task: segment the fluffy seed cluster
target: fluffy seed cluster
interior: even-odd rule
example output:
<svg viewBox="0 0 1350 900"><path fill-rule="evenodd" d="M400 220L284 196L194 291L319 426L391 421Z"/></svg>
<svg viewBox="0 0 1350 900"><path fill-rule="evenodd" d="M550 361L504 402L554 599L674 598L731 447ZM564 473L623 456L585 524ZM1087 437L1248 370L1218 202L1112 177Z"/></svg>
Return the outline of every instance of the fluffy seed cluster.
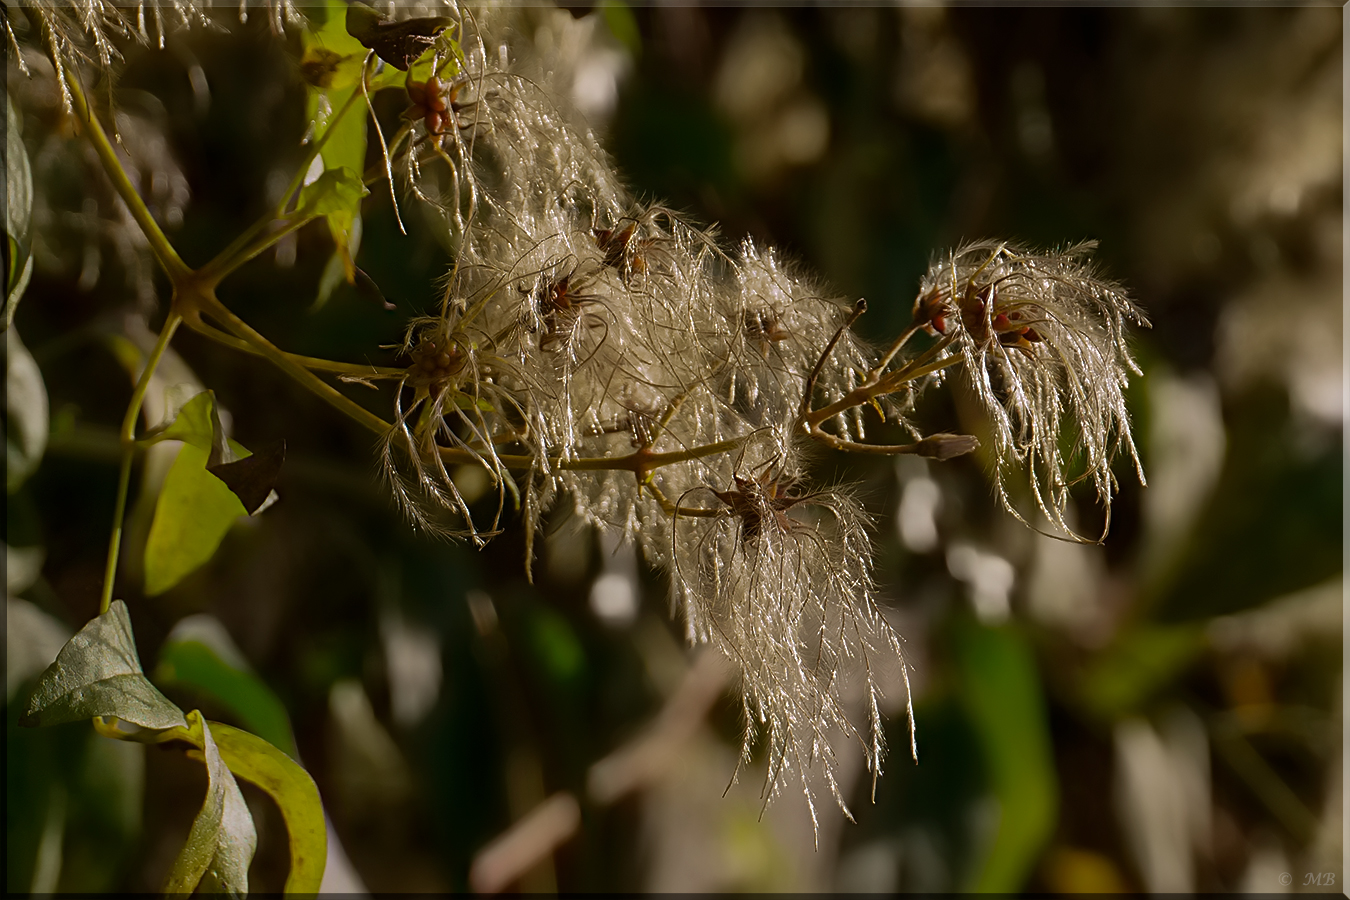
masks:
<svg viewBox="0 0 1350 900"><path fill-rule="evenodd" d="M773 252L748 241L729 254L711 231L696 228L665 207L642 204L625 190L596 137L547 90L547 63L532 70L507 63L495 15L465 17L463 55L436 75L440 103L421 81L410 92L410 150L402 165L412 192L448 226L457 262L447 282L443 314L412 323L404 348L410 360L385 458L391 482L411 517L425 527L484 539L498 528L498 514L473 518L443 459L450 448L470 454L498 486L497 514L517 497L532 533L544 511L563 500L600 529L615 529L638 544L649 562L670 572L673 603L691 641L715 643L741 671L746 724L744 754L767 738L771 794L787 780L817 768L842 807L830 738L840 730L859 739L875 772L884 754L876 672L883 659L898 664L901 644L876 605L867 516L845 489L808 487L802 474L800 421L807 379L818 369L811 405L843 399L867 370L873 354L843 326L852 307ZM865 684L861 727L845 699L846 673L856 670Z"/></svg>
<svg viewBox="0 0 1350 900"><path fill-rule="evenodd" d="M1065 519L1073 486L1090 482L1106 511L1105 535L1116 481L1110 466L1122 451L1130 459L1141 483L1145 480L1132 435L1124 393L1130 374L1139 372L1126 343L1128 325L1147 326L1147 322L1119 286L1098 277L1086 259L1096 242L1084 242L1060 251L1037 253L1009 243L981 242L964 246L929 268L915 306L915 319L953 342L951 351L962 359L961 371L992 421L998 498L1011 513L1023 518L1009 494L1008 476L1016 471L1028 471L1032 501L1059 535L1082 541Z"/></svg>
<svg viewBox="0 0 1350 900"><path fill-rule="evenodd" d="M487 12L463 18L460 48L428 81L410 85L405 182L444 225L456 257L440 315L412 323L404 346L410 360L385 457L391 483L415 522L482 541L497 529L508 497L520 504L531 537L546 510L563 500L598 528L616 530L670 575L672 603L690 641L716 644L740 670L745 723L743 758L763 739L768 750L767 797L789 780L801 781L814 818L813 770L847 814L830 739L841 732L859 741L875 778L884 757L877 663L901 661L901 644L877 606L867 516L846 488L809 484L801 448L812 436L837 447L860 446L873 408L911 432L917 443L892 450L945 459L976 447L969 436L923 435L907 417L915 396L958 365L993 421L997 495L1020 518L1007 484L1015 468L1028 472L1036 505L1056 530L1071 534L1064 519L1071 486L1087 479L1107 504L1115 487L1110 462L1122 448L1137 463L1122 393L1133 364L1125 345L1125 324L1144 322L1119 288L1096 277L1085 261L1090 244L1040 255L1006 244L973 244L934 266L922 286L911 331L885 355L865 345L849 328L861 307L831 293L772 250L747 241L729 253L716 236L658 205L643 204L625 190L594 134L549 90L551 63L513 64L507 16ZM499 490L491 523L476 522L442 459L450 449L482 466ZM845 693L851 672L862 681L865 712L853 711ZM899 353L907 339L925 329L934 339L914 356ZM1067 426L1075 436L1072 451L1060 447Z"/></svg>
<svg viewBox="0 0 1350 900"><path fill-rule="evenodd" d="M681 502L673 544L675 598L684 610L690 640L712 643L737 664L742 674L743 764L761 729L767 737L769 799L791 775L805 775L817 764L836 803L848 814L835 774L836 761L830 738L837 732L857 738L864 745L875 779L885 749L873 667L882 661L902 659L900 643L873 601L867 514L843 489L808 489L799 477L777 468L772 460L755 472L734 476L728 489L691 489ZM866 677L867 727L861 730L849 717L837 682L852 670ZM805 791L813 821L817 815L811 790Z"/></svg>
<svg viewBox="0 0 1350 900"><path fill-rule="evenodd" d="M865 306L838 297L772 250L747 241L729 252L714 233L627 192L596 137L558 93L565 61L531 58L534 43L513 26L520 10L395 10L395 18L436 12L455 20L436 40L433 74L409 77L400 131L387 143L391 184L396 159L406 194L456 258L438 311L410 322L381 461L394 494L413 523L431 532L483 542L497 532L509 505L522 510L529 546L545 512L564 502L595 527L621 534L670 576L672 604L691 642L714 643L740 671L745 724L742 760L763 740L767 747L766 803L790 780L800 780L815 818L814 770L847 814L832 739L841 733L859 742L875 779L884 757L878 673L884 661L903 667L900 641L877 605L867 515L846 486L811 484L803 448L814 440L837 448L949 458L976 448L971 436L922 433L910 419L915 397L956 369L990 416L998 498L1021 519L1011 476L1026 472L1034 504L1056 531L1075 537L1065 518L1073 485L1089 481L1109 512L1115 455L1124 452L1139 470L1123 393L1134 364L1126 346L1126 326L1147 324L1119 287L1097 277L1087 261L1090 243L1044 254L1001 243L969 244L936 263L922 283L911 328L883 353L859 340L849 328ZM116 54L109 31L149 40L146 22L164 7L188 23L205 20L197 2L145 3L131 14L102 0L62 4L36 0L43 36L59 61L91 45L105 68ZM865 426L873 410L914 437L910 445L868 446ZM479 467L496 489L495 510L461 493L460 466ZM267 4L277 24L292 14L289 0ZM916 351L904 348L923 331L929 336Z"/></svg>

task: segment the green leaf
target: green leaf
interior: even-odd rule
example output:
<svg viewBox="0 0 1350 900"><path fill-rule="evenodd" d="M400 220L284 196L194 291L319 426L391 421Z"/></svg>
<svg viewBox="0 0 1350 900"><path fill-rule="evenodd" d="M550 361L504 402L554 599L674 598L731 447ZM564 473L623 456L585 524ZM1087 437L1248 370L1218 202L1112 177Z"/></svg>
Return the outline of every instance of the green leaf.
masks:
<svg viewBox="0 0 1350 900"><path fill-rule="evenodd" d="M248 893L248 869L256 848L256 831L252 817L236 782L222 758L209 726L197 710L188 713L185 733L177 734L197 746L207 767L208 787L204 803L194 821L187 840L174 863L164 890L165 895L186 897L197 890L203 893L221 893L241 897Z"/></svg>
<svg viewBox="0 0 1350 900"><path fill-rule="evenodd" d="M141 443L150 444L165 440L179 440L209 451L213 448L219 429L219 417L215 405L214 392L204 391L193 397L165 424L153 430L141 439Z"/></svg>
<svg viewBox="0 0 1350 900"><path fill-rule="evenodd" d="M18 115L6 91L5 186L6 205L5 210L5 300L0 330L7 330L11 325L17 305L31 277L33 262L30 243L32 192L31 170L26 150L22 140L21 125Z"/></svg>
<svg viewBox="0 0 1350 900"><path fill-rule="evenodd" d="M1023 888L1035 862L1054 829L1058 799L1058 786L1043 694L1033 655L1024 638L1012 628L993 629L969 625L957 632L957 651L965 687L964 696L971 720L980 736L994 792L999 805L1000 819L994 841L970 889L981 892L1016 893Z"/></svg>
<svg viewBox="0 0 1350 900"><path fill-rule="evenodd" d="M457 408L468 410L476 408L481 411L488 413L494 413L496 410L492 403L480 396L476 397L471 394L463 392L457 392L452 399Z"/></svg>
<svg viewBox="0 0 1350 900"><path fill-rule="evenodd" d="M193 443L185 443L161 486L145 550L145 592L152 596L167 591L210 559L233 523L248 513L243 504L227 485L206 469L210 453Z"/></svg>
<svg viewBox="0 0 1350 900"><path fill-rule="evenodd" d="M203 391L184 404L171 421L143 438L145 444L174 438L185 443L160 489L145 551L145 590L152 596L166 591L210 559L236 518L254 513L267 504L281 459L269 457L241 471L230 467L253 456L247 449L225 437L213 391Z"/></svg>
<svg viewBox="0 0 1350 900"><path fill-rule="evenodd" d="M203 391L187 402L170 421L154 430L140 440L144 445L170 439L179 440L209 452L205 468L239 498L246 513L251 516L270 505L277 498L273 489L284 459L284 441L269 447L260 455L252 453L241 445L226 438L212 391Z"/></svg>
<svg viewBox="0 0 1350 900"><path fill-rule="evenodd" d="M322 804L318 790L309 774L292 759L262 738L214 721L211 725L222 759L234 774L260 787L276 802L286 823L290 841L291 868L283 890L287 893L313 894L317 892L325 869L327 850L327 836Z"/></svg>
<svg viewBox="0 0 1350 900"><path fill-rule="evenodd" d="M360 199L368 193L359 174L346 166L333 169L327 169L315 180L301 190L298 209L307 214L329 216L331 221L333 216L351 216L353 209L358 208ZM351 222L347 221L346 227L350 230Z"/></svg>
<svg viewBox="0 0 1350 900"><path fill-rule="evenodd" d="M315 213L325 215L335 246L335 258L341 265L342 273L350 284L354 279L354 259L360 242L360 200L366 193L362 179L365 166L368 107L359 95L366 48L346 31L345 22L347 4L339 0L327 0L323 4L305 9L310 23L302 39L306 53L301 69L308 74L307 115L312 125L312 140L325 140L318 157L323 171L302 190L299 205L303 209L316 198L315 187L326 177L339 182L347 178L347 184L317 189L319 194L331 194ZM321 290L318 305L327 299L328 292ZM343 168L351 170L348 176L339 174Z"/></svg>
<svg viewBox="0 0 1350 900"><path fill-rule="evenodd" d="M350 88L358 84L363 63L368 51L361 43L349 34L345 26L345 12L347 4L341 0L324 0L303 7L307 22L302 38L303 55L301 62L301 71L310 87L321 91Z"/></svg>
<svg viewBox="0 0 1350 900"><path fill-rule="evenodd" d="M135 646L130 619L125 603L118 600L111 604L109 610L85 625L62 649L53 663L41 675L19 724L27 727L52 725L96 717L114 717L149 729L161 729L184 725L185 721L181 710L164 696L144 675Z"/></svg>
<svg viewBox="0 0 1350 900"><path fill-rule="evenodd" d="M208 696L230 711L252 732L295 759L297 753L286 708L271 690L248 666L242 655L220 623L210 616L194 616L183 620L175 627L161 650L154 677L157 683L194 689Z"/></svg>
<svg viewBox="0 0 1350 900"><path fill-rule="evenodd" d="M360 191L351 201L349 206L336 208L325 216L335 247L334 259L340 263L344 279L351 285L355 282L355 258L359 249L362 233L360 214L360 198L368 193L359 179ZM349 189L338 188L337 194L351 198L352 194ZM351 172L345 167L338 172Z"/></svg>

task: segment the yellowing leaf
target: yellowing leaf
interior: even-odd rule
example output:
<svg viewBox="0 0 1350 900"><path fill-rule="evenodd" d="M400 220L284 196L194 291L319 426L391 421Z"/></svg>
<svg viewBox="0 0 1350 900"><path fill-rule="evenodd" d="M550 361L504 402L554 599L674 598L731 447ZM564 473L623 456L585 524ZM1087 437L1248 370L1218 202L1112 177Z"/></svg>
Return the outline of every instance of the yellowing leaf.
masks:
<svg viewBox="0 0 1350 900"><path fill-rule="evenodd" d="M145 592L153 596L168 590L209 560L235 520L248 514L242 503L226 484L206 469L209 453L194 443L184 445L165 479L158 498L145 551Z"/></svg>
<svg viewBox="0 0 1350 900"><path fill-rule="evenodd" d="M129 616L125 603L117 599L107 611L87 624L62 649L53 663L41 675L20 723L25 726L53 725L101 716L113 716L145 728L160 729L183 725L185 721L181 710L156 689L144 675L136 649Z"/></svg>
<svg viewBox="0 0 1350 900"><path fill-rule="evenodd" d="M174 863L164 890L165 895L186 897L196 889L203 893L220 893L242 897L248 893L248 869L256 848L256 830L250 813L237 784L221 756L209 727L198 710L188 714L186 730L180 736L197 746L207 767L208 787L204 803L194 821L187 840Z"/></svg>
<svg viewBox="0 0 1350 900"><path fill-rule="evenodd" d="M260 787L276 802L286 823L290 844L291 869L284 887L286 893L314 894L318 891L326 863L327 836L322 804L317 788L309 774L287 755L259 737L224 724L212 722L211 726L223 761L234 774Z"/></svg>

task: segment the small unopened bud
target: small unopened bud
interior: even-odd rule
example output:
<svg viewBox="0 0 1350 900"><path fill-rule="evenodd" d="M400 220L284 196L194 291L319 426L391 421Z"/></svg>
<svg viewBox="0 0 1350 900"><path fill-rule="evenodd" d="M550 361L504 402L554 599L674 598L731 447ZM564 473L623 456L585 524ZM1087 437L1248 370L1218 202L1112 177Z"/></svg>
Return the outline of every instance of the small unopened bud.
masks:
<svg viewBox="0 0 1350 900"><path fill-rule="evenodd" d="M970 435L963 435L943 433L926 437L917 443L915 451L916 455L942 460L949 459L967 454L975 450L979 445L978 439Z"/></svg>

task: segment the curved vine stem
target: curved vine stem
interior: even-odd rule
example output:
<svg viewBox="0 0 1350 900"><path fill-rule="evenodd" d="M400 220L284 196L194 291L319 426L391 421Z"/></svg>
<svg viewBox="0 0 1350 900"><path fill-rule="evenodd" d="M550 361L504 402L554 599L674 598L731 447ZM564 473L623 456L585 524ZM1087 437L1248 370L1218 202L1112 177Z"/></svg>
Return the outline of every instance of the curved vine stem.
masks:
<svg viewBox="0 0 1350 900"><path fill-rule="evenodd" d="M120 428L121 459L113 522L100 601L100 614L106 613L111 604L124 524L126 504L129 491L130 475L135 449L136 420L140 413L152 378L174 334L183 320L181 315L171 309L137 382Z"/></svg>
<svg viewBox="0 0 1350 900"><path fill-rule="evenodd" d="M314 372L325 372L363 379L399 378L406 375L406 369L348 363L305 356L281 350L284 356ZM222 331L199 319L187 319L186 323L190 329L224 346L257 356L265 356L262 350L247 341Z"/></svg>
<svg viewBox="0 0 1350 900"><path fill-rule="evenodd" d="M123 168L107 135L85 96L74 71L69 66L60 66L75 108L76 116L84 128L116 192L124 202L146 238L155 257L175 286L190 276L192 271L181 258L156 221Z"/></svg>
<svg viewBox="0 0 1350 900"><path fill-rule="evenodd" d="M196 275L203 283L214 286L235 270L262 253L285 237L321 217L312 215L305 215L298 211L279 219L268 217L261 227L255 225L228 248L199 270ZM269 232L266 228L273 225L280 226Z"/></svg>
<svg viewBox="0 0 1350 900"><path fill-rule="evenodd" d="M364 427L381 436L387 433L391 424L365 409L316 375L302 362L281 350L220 302L209 289L203 289L190 298L196 314L205 313L222 324L228 330L295 380Z"/></svg>
<svg viewBox="0 0 1350 900"><path fill-rule="evenodd" d="M873 371L863 383L850 391L841 399L822 408L802 412L800 419L802 429L807 435L816 436L820 425L842 412L872 402L878 397L898 391L907 383L929 374L962 362L964 358L960 355L942 356L942 352L952 343L954 337L948 337L931 347L918 357L900 368L883 376L878 375L879 368Z"/></svg>

